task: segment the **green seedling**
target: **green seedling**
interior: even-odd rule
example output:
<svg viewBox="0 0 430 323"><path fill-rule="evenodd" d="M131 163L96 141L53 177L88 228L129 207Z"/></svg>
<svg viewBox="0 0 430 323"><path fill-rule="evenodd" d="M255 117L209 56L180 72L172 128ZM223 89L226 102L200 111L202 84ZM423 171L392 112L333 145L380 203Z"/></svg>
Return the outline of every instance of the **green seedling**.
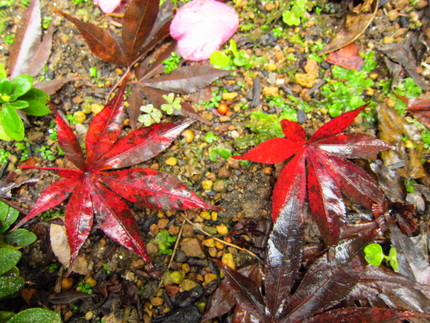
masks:
<svg viewBox="0 0 430 323"><path fill-rule="evenodd" d="M34 78L29 75L22 75L18 76L12 80L8 79L4 65L0 64L0 140L13 140L20 141L24 139L24 124L17 111L18 110L24 113L35 116L42 116L51 112L47 104L49 97L46 93L33 87Z"/></svg>
<svg viewBox="0 0 430 323"><path fill-rule="evenodd" d="M229 47L223 51L217 51L213 52L210 58L210 62L214 67L218 69L229 70L240 68L249 69L253 64L253 58L249 55L243 50L238 50L236 42L233 40L229 40Z"/></svg>
<svg viewBox="0 0 430 323"><path fill-rule="evenodd" d="M220 156L225 159L227 159L231 157L232 155L232 153L230 149L219 147L215 147L217 148L212 149L209 154L209 159L214 162L217 162L217 157Z"/></svg>
<svg viewBox="0 0 430 323"><path fill-rule="evenodd" d="M262 142L272 138L284 136L280 124L280 120L285 118L275 115L267 114L261 111L254 111L251 115L250 120L247 126L252 133L235 139L234 143L235 147L242 149L260 144Z"/></svg>
<svg viewBox="0 0 430 323"><path fill-rule="evenodd" d="M361 71L352 70L337 66L333 66L332 71L333 78L326 78L327 83L321 87L320 92L325 99L322 100L320 106L327 108L331 117L335 117L345 112L351 111L365 104L368 100L364 98L366 89L370 88L374 85L374 81L369 78L369 74L377 65L374 52L370 52L364 56L365 60ZM370 118L372 116L366 116Z"/></svg>
<svg viewBox="0 0 430 323"><path fill-rule="evenodd" d="M8 157L12 154L4 149L0 149L0 165L4 165L9 161Z"/></svg>
<svg viewBox="0 0 430 323"><path fill-rule="evenodd" d="M388 257L385 255L382 248L379 244L374 243L367 245L364 249L365 256L365 260L370 264L376 266L380 266L384 259L396 272L399 268L397 257L397 252L396 248L392 247L390 248Z"/></svg>
<svg viewBox="0 0 430 323"><path fill-rule="evenodd" d="M166 95L162 95L162 98L168 102L166 104L162 104L160 108L164 111L169 115L171 115L175 112L173 111L177 111L181 109L181 105L182 99L179 97L175 97L175 95L174 93L170 93Z"/></svg>
<svg viewBox="0 0 430 323"><path fill-rule="evenodd" d="M25 229L18 229L14 231L9 231L10 228L17 219L20 212L10 207L4 202L0 201L0 299L7 297L11 297L17 294L19 290L23 287L25 282L24 278L20 276L20 270L16 267L21 257L21 253L18 249L34 242L38 238L35 234Z"/></svg>
<svg viewBox="0 0 430 323"><path fill-rule="evenodd" d="M143 114L138 117L138 121L144 124L145 127L149 127L151 125L155 123L159 123L161 119L162 115L161 111L157 109L151 104L146 104L148 105L141 106L139 110L143 112Z"/></svg>
<svg viewBox="0 0 430 323"><path fill-rule="evenodd" d="M176 240L176 236L171 236L167 230L163 230L156 235L154 240L152 241L157 244L159 249L160 254L169 255L171 255L173 251L172 251L171 247L172 247Z"/></svg>
<svg viewBox="0 0 430 323"><path fill-rule="evenodd" d="M211 143L215 141L219 140L219 136L216 136L213 131L209 131L203 139L208 143Z"/></svg>
<svg viewBox="0 0 430 323"><path fill-rule="evenodd" d="M222 99L222 95L220 94L213 94L212 99L211 97L210 101L203 101L199 103L207 108L217 108L220 103Z"/></svg>
<svg viewBox="0 0 430 323"><path fill-rule="evenodd" d="M167 74L171 73L171 72L179 67L179 64L181 60L181 57L174 52L172 52L170 57L166 60L162 62L165 68L164 73Z"/></svg>
<svg viewBox="0 0 430 323"><path fill-rule="evenodd" d="M25 137L23 142L16 142L15 145L16 150L21 151L22 151L20 159L20 161L26 160L26 159L30 158L30 146Z"/></svg>
<svg viewBox="0 0 430 323"><path fill-rule="evenodd" d="M43 146L35 148L35 151L39 153L42 158L42 159L52 161L56 159L55 152L53 152L49 146Z"/></svg>
<svg viewBox="0 0 430 323"><path fill-rule="evenodd" d="M282 14L282 19L285 24L289 26L298 26L306 21L306 12L312 10L313 5L313 1L303 0L294 0L289 2L286 9Z"/></svg>
<svg viewBox="0 0 430 323"><path fill-rule="evenodd" d="M81 292L87 294L93 294L93 292L92 285L88 282L82 281L78 283L77 289Z"/></svg>

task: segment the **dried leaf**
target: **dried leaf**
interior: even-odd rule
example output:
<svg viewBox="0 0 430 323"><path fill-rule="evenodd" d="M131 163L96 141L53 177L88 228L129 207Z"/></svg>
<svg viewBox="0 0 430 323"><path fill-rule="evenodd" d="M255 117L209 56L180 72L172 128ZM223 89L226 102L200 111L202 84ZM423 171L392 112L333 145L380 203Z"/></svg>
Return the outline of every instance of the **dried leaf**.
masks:
<svg viewBox="0 0 430 323"><path fill-rule="evenodd" d="M422 77L417 72L417 63L415 58L408 46L404 43L391 43L379 47L378 49L381 51L393 61L399 63L406 71L411 77L417 85L423 89L424 91L428 91L429 88Z"/></svg>
<svg viewBox="0 0 430 323"><path fill-rule="evenodd" d="M352 43L336 51L330 52L326 60L328 62L332 64L337 65L349 69L356 70L360 70L364 62L363 58L359 54L359 47L354 43Z"/></svg>
<svg viewBox="0 0 430 323"><path fill-rule="evenodd" d="M428 128L430 128L430 99L422 98L411 98L409 99L400 95L398 95L405 103L408 106L407 111L409 112L422 123Z"/></svg>
<svg viewBox="0 0 430 323"><path fill-rule="evenodd" d="M42 42L41 40L42 32L41 25L40 4L39 0L32 0L29 6L25 12L19 24L15 37L14 43L11 47L11 51L8 64L8 72L12 79L19 75L26 74L32 75L34 76L39 73L47 61L50 54L52 42L52 26L48 31Z"/></svg>
<svg viewBox="0 0 430 323"><path fill-rule="evenodd" d="M405 178L421 178L427 175L421 163L422 153L422 144L415 148L406 148L403 140L402 139L404 136L417 142L421 141L418 129L413 125L408 123L404 118L398 114L385 102L377 107L378 117L378 121L379 137L394 148L393 150L382 152L381 155L385 165L389 169L394 170Z"/></svg>
<svg viewBox="0 0 430 323"><path fill-rule="evenodd" d="M378 8L379 2L378 0L365 0L364 3L358 5L349 12L346 17L344 22L340 28L336 32L335 36L329 44L324 48L317 53L320 55L326 54L335 51L348 45L352 43L361 36L370 24L374 18L376 14Z"/></svg>
<svg viewBox="0 0 430 323"><path fill-rule="evenodd" d="M67 83L75 80L75 78L69 78L65 79L56 79L48 81L44 81L34 84L34 87L39 89L43 91L49 95L53 95L54 94Z"/></svg>

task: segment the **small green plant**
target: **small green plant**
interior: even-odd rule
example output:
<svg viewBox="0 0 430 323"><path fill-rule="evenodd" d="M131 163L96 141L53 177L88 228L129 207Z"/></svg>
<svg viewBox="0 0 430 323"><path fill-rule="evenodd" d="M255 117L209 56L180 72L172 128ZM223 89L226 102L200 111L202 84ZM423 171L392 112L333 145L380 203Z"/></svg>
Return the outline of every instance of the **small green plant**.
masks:
<svg viewBox="0 0 430 323"><path fill-rule="evenodd" d="M171 236L167 230L163 230L156 235L154 240L152 241L157 244L158 244L159 252L161 254L167 255L171 255L173 251L172 251L171 247L172 247L176 240L176 236Z"/></svg>
<svg viewBox="0 0 430 323"><path fill-rule="evenodd" d="M229 47L223 51L214 51L210 57L210 62L214 67L218 69L229 70L240 68L249 69L253 65L251 57L243 50L238 50L236 42L233 40L229 40Z"/></svg>
<svg viewBox="0 0 430 323"><path fill-rule="evenodd" d="M168 74L179 67L179 64L181 60L181 57L174 52L172 52L170 57L166 60L162 62L165 67L164 73Z"/></svg>
<svg viewBox="0 0 430 323"><path fill-rule="evenodd" d="M19 211L10 207L4 202L0 201L0 299L7 297L12 297L24 287L25 279L20 274L20 270L16 267L21 257L21 253L18 249L34 242L38 238L35 234L25 229L18 229L14 231L9 231L10 227L18 219Z"/></svg>
<svg viewBox="0 0 430 323"><path fill-rule="evenodd" d="M199 103L207 108L217 108L219 105L222 99L222 95L220 94L213 94L212 99L211 97L210 101L203 101Z"/></svg>
<svg viewBox="0 0 430 323"><path fill-rule="evenodd" d="M108 264L104 263L106 264L103 264L103 268L102 266L103 270L107 273L105 274L109 274L108 275L112 273L110 269L109 268Z"/></svg>
<svg viewBox="0 0 430 323"><path fill-rule="evenodd" d="M176 98L174 93L170 93L166 95L162 95L162 98L168 102L166 104L162 104L160 108L164 111L169 115L172 115L176 109L176 111L177 111L181 109L181 105L182 99L183 98L177 97Z"/></svg>
<svg viewBox="0 0 430 323"><path fill-rule="evenodd" d="M216 136L213 131L209 131L203 138L207 143L211 143L215 141L219 140L219 136Z"/></svg>
<svg viewBox="0 0 430 323"><path fill-rule="evenodd" d="M226 148L221 147L212 148L209 154L209 159L214 162L217 162L217 157L220 156L225 159L227 159L231 157L232 155L232 153L230 149Z"/></svg>
<svg viewBox="0 0 430 323"><path fill-rule="evenodd" d="M20 75L12 80L8 79L4 65L0 64L0 140L13 140L20 141L24 139L24 124L17 111L18 110L30 115L37 116L42 116L51 112L47 104L49 97L46 93L33 87L34 78L29 75Z"/></svg>
<svg viewBox="0 0 430 323"><path fill-rule="evenodd" d="M78 285L77 289L81 292L87 294L93 294L93 292L92 285L88 282L82 281L78 283Z"/></svg>
<svg viewBox="0 0 430 323"><path fill-rule="evenodd" d="M266 140L277 137L283 137L284 135L280 125L280 121L284 118L277 115L267 114L261 111L254 111L251 115L250 120L247 126L252 133L235 139L234 144L236 147L241 149L257 145Z"/></svg>
<svg viewBox="0 0 430 323"><path fill-rule="evenodd" d="M161 111L157 109L151 104L147 104L140 107L140 111L144 113L137 118L139 122L144 124L145 127L149 127L151 125L155 123L159 123L161 119L162 115Z"/></svg>
<svg viewBox="0 0 430 323"><path fill-rule="evenodd" d="M379 244L373 243L368 245L364 248L365 258L365 260L370 264L376 266L380 266L383 260L385 260L394 270L398 270L399 267L397 259L397 252L396 248L392 247L390 248L388 257L385 255L382 248Z"/></svg>
<svg viewBox="0 0 430 323"><path fill-rule="evenodd" d="M303 0L295 0L288 2L287 6L282 14L282 19L285 24L289 26L298 26L306 20L306 12L312 10L313 5L313 1Z"/></svg>
<svg viewBox="0 0 430 323"><path fill-rule="evenodd" d="M9 157L11 153L7 151L4 149L0 149L0 165L5 165L8 161L8 157Z"/></svg>
<svg viewBox="0 0 430 323"><path fill-rule="evenodd" d="M52 273L56 272L59 268L60 267L58 262L57 262L50 264L48 268L48 270L51 274Z"/></svg>
<svg viewBox="0 0 430 323"><path fill-rule="evenodd" d="M55 152L53 152L49 146L43 146L35 148L35 151L39 153L42 158L42 159L52 161L56 159Z"/></svg>
<svg viewBox="0 0 430 323"><path fill-rule="evenodd" d="M327 83L321 87L320 93L325 98L321 102L321 107L326 107L331 117L335 117L345 112L351 111L365 104L364 94L366 89L371 88L374 84L374 82L368 75L377 65L374 52L370 52L364 56L365 60L361 71L352 70L337 66L333 66L332 73L334 79L326 79Z"/></svg>
<svg viewBox="0 0 430 323"><path fill-rule="evenodd" d="M26 160L26 159L30 158L30 146L25 137L23 142L16 142L15 145L16 150L21 151L22 151L20 159L20 161Z"/></svg>

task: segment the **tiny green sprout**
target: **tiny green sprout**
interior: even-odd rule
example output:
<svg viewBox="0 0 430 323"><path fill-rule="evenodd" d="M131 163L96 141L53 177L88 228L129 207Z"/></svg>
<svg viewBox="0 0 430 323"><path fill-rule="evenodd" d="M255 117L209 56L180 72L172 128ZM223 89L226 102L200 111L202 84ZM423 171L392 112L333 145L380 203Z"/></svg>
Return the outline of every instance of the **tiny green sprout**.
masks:
<svg viewBox="0 0 430 323"><path fill-rule="evenodd" d="M212 149L209 155L210 160L214 162L217 162L217 157L220 156L225 159L227 159L231 157L232 153L230 149L226 148L217 147L213 149Z"/></svg>
<svg viewBox="0 0 430 323"><path fill-rule="evenodd" d="M179 110L181 109L181 105L182 99L183 98L177 97L176 98L174 93L170 93L166 95L162 95L162 98L168 102L166 104L162 104L160 108L164 111L169 115L171 115L173 114L175 110Z"/></svg>
<svg viewBox="0 0 430 323"><path fill-rule="evenodd" d="M56 272L59 268L59 263L57 262L50 264L48 268L48 270L51 274L52 273Z"/></svg>
<svg viewBox="0 0 430 323"><path fill-rule="evenodd" d="M364 248L365 258L365 260L370 264L376 266L380 266L383 260L385 260L396 272L398 269L397 252L396 248L392 247L390 248L388 257L385 255L382 248L379 244L373 243L368 245Z"/></svg>
<svg viewBox="0 0 430 323"><path fill-rule="evenodd" d="M167 230L163 230L157 234L154 240L154 242L158 244L159 252L162 254L167 255L171 255L173 251L172 251L171 247L172 247L176 240L176 236L171 236Z"/></svg>
<svg viewBox="0 0 430 323"><path fill-rule="evenodd" d="M219 138L219 137L215 135L213 131L209 131L203 139L208 143L211 143L218 140Z"/></svg>
<svg viewBox="0 0 430 323"><path fill-rule="evenodd" d="M82 281L78 283L78 290L83 293L89 294L93 294L92 285L88 282Z"/></svg>
<svg viewBox="0 0 430 323"><path fill-rule="evenodd" d="M248 69L253 65L256 60L255 58L251 57L243 50L238 50L236 42L230 39L228 48L222 51L217 51L213 52L209 60L214 67L218 69L231 70L237 67Z"/></svg>
<svg viewBox="0 0 430 323"><path fill-rule="evenodd" d="M155 123L159 123L161 119L162 115L161 110L160 112L157 108L156 110L152 104L148 104L140 107L140 111L144 113L138 117L138 122L143 123L145 127L147 127Z"/></svg>
<svg viewBox="0 0 430 323"><path fill-rule="evenodd" d="M46 16L44 17L43 18L42 23L42 27L44 30L48 29L51 23L52 19L52 17Z"/></svg>
<svg viewBox="0 0 430 323"><path fill-rule="evenodd" d="M94 78L98 78L98 71L97 67L90 67L89 69L90 77Z"/></svg>
<svg viewBox="0 0 430 323"><path fill-rule="evenodd" d="M170 57L167 60L163 61L163 66L164 64L165 68L164 72L167 74L171 73L171 72L179 67L179 64L181 60L181 57L174 52L172 52Z"/></svg>
<svg viewBox="0 0 430 323"><path fill-rule="evenodd" d="M109 268L108 264L104 263L106 264L103 264L103 269L108 275L112 273L110 269Z"/></svg>
<svg viewBox="0 0 430 323"><path fill-rule="evenodd" d="M15 39L15 35L13 34L6 34L4 38L4 42L9 45L12 45L13 44Z"/></svg>
<svg viewBox="0 0 430 323"><path fill-rule="evenodd" d="M8 157L12 154L4 149L0 149L0 165L5 165L8 161Z"/></svg>

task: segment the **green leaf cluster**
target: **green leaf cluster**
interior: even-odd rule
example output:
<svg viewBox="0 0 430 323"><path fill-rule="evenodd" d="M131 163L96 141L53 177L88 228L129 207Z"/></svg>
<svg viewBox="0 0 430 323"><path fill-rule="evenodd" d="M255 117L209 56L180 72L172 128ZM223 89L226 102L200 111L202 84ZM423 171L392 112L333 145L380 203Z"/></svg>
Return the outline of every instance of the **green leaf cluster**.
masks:
<svg viewBox="0 0 430 323"><path fill-rule="evenodd" d="M266 140L277 137L283 137L284 135L280 125L280 121L286 118L278 115L267 114L261 111L254 111L251 115L249 124L246 126L251 130L251 134L236 138L233 144L238 148L243 149L248 147L257 145Z"/></svg>
<svg viewBox="0 0 430 323"><path fill-rule="evenodd" d="M252 57L243 50L238 50L236 42L230 39L228 48L222 51L214 51L210 57L210 62L215 68L219 69L228 70L232 70L238 68L242 68L247 70L257 63L258 59L256 57Z"/></svg>
<svg viewBox="0 0 430 323"><path fill-rule="evenodd" d="M338 66L333 66L332 72L333 78L326 78L327 83L321 87L320 93L324 98L321 103L321 107L326 107L331 117L336 117L345 112L351 111L365 104L365 90L372 87L374 85L374 81L369 77L369 73L375 68L377 64L374 52L370 52L364 56L365 60L362 69L359 71L348 69Z"/></svg>
<svg viewBox="0 0 430 323"><path fill-rule="evenodd" d="M285 24L289 26L298 26L305 21L306 17L306 12L312 9L313 5L313 1L303 0L294 0L289 2L287 10L283 11L282 15L282 19Z"/></svg>
<svg viewBox="0 0 430 323"><path fill-rule="evenodd" d="M367 245L364 249L365 256L365 260L370 264L376 266L380 266L384 259L394 270L398 270L399 267L397 259L397 252L396 248L392 247L390 248L388 256L384 254L382 247L378 244L374 243Z"/></svg>
<svg viewBox="0 0 430 323"><path fill-rule="evenodd" d="M42 308L30 308L19 312L16 314L12 312L0 311L0 323L25 323L29 322L36 323L47 323L45 322L54 323L61 323L62 321L60 315L54 311L49 310Z"/></svg>
<svg viewBox="0 0 430 323"><path fill-rule="evenodd" d="M175 95L174 93L170 93L167 95L162 95L162 98L168 102L166 104L162 104L160 108L164 111L169 115L171 115L174 113L175 109L176 111L181 109L181 105L182 99L179 97L175 97Z"/></svg>
<svg viewBox="0 0 430 323"><path fill-rule="evenodd" d="M20 275L19 270L16 266L21 257L21 252L16 249L33 243L37 238L35 234L24 229L18 229L9 233L8 231L12 224L18 219L19 211L10 207L4 202L0 201L0 299L13 295L19 291L24 285L25 280Z"/></svg>
<svg viewBox="0 0 430 323"><path fill-rule="evenodd" d="M33 87L34 78L29 75L20 75L11 80L8 79L4 65L0 64L0 140L15 140L20 141L24 139L24 124L18 112L18 110L24 113L35 116L42 116L51 112L47 104L49 99L49 95L42 91Z"/></svg>
<svg viewBox="0 0 430 323"><path fill-rule="evenodd" d="M172 247L176 240L176 236L171 236L167 230L164 230L158 233L153 241L154 243L158 244L158 246L160 254L169 255L171 255L173 251L172 251L171 247Z"/></svg>
<svg viewBox="0 0 430 323"><path fill-rule="evenodd" d="M174 52L172 52L170 57L162 62L165 68L164 73L167 74L171 73L171 72L179 67L179 64L181 60L181 57Z"/></svg>
<svg viewBox="0 0 430 323"><path fill-rule="evenodd" d="M162 115L161 111L157 109L151 104L146 104L148 105L140 106L140 111L144 112L138 117L138 121L144 124L145 128L155 123L159 123L161 119Z"/></svg>

